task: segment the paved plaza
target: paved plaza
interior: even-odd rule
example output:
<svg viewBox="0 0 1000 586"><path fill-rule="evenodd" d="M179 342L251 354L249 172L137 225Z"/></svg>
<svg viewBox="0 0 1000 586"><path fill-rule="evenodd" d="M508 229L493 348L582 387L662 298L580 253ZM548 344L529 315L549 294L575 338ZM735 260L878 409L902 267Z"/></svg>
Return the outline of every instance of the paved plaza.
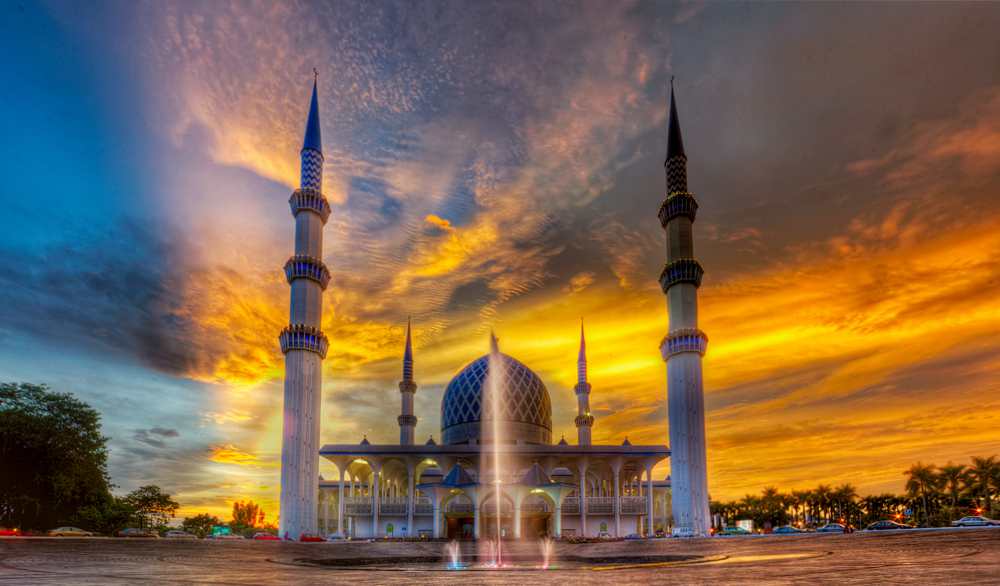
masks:
<svg viewBox="0 0 1000 586"><path fill-rule="evenodd" d="M318 584L327 583L376 584L396 583L487 584L532 584L549 582L583 584L625 584L646 582L791 584L796 583L1000 583L1000 528L916 531L878 534L771 536L685 540L671 539L584 544L556 544L553 569L540 570L532 560L538 544L521 543L510 552L517 566L509 570L446 570L442 543L337 543L303 544L243 541L190 541L102 539L16 538L0 540L0 584L118 584L152 582L167 584ZM474 544L463 544L464 556L473 556Z"/></svg>

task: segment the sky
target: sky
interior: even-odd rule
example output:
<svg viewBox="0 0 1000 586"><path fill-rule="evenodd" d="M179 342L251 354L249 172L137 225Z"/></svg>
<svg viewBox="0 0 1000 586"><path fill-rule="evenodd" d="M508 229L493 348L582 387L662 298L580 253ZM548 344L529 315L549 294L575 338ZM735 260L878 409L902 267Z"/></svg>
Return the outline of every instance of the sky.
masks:
<svg viewBox="0 0 1000 586"><path fill-rule="evenodd" d="M441 394L453 374L488 350L488 331L495 328L503 350L538 372L552 396L554 437L575 441L575 377L579 319L586 321L595 443L668 444L665 369L657 347L669 324L657 278L665 260L665 239L656 214L663 195L669 78L674 81L692 189L700 204L695 230L696 255L706 270L700 293L700 323L710 340L704 363L710 492L715 499L733 499L771 485L786 490L850 482L863 494L902 490L904 470L916 461L941 464L1000 453L1000 18L1000 6L991 3L413 2L220 2L200 2L6 3L0 29L0 380L41 383L78 396L101 412L116 492L155 482L182 502L181 516L204 512L227 516L233 501L252 498L277 515L283 364L276 336L287 321L288 289L281 268L292 251L294 226L286 201L295 184L314 67L317 71L325 155L324 188L334 210L325 229L325 262L334 276L324 298L324 325L332 347L324 365L321 443L396 443L402 348L407 315L415 327L417 441L439 436Z"/></svg>

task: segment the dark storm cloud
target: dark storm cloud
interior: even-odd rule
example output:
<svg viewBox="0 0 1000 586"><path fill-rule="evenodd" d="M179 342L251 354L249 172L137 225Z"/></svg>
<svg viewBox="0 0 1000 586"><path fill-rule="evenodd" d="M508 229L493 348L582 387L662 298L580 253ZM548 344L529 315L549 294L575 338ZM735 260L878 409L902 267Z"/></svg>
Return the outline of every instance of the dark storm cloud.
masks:
<svg viewBox="0 0 1000 586"><path fill-rule="evenodd" d="M0 322L9 333L27 334L57 345L109 349L123 355L131 356L157 369L170 373L179 373L190 367L198 351L186 320L170 310L183 302L170 286L171 249L148 226L125 222L103 234L82 234L71 243L54 245L38 252L11 249L0 251Z"/></svg>
<svg viewBox="0 0 1000 586"><path fill-rule="evenodd" d="M178 430L156 427L149 429L137 429L133 435L134 440L159 449L165 448L169 445L165 438L175 438L180 436Z"/></svg>

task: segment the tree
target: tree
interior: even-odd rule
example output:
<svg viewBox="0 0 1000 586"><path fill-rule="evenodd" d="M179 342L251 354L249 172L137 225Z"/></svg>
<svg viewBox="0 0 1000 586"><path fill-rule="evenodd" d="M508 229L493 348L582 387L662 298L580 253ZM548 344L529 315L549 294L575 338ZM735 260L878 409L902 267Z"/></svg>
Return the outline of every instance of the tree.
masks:
<svg viewBox="0 0 1000 586"><path fill-rule="evenodd" d="M182 523L182 529L188 532L196 535L202 539L211 533L214 526L223 524L217 517L206 514L200 514L193 517L185 518Z"/></svg>
<svg viewBox="0 0 1000 586"><path fill-rule="evenodd" d="M940 486L946 490L949 497L950 507L956 507L961 493L962 485L965 480L966 472L966 466L962 465L956 465L949 462L948 464L939 468L939 477L938 482Z"/></svg>
<svg viewBox="0 0 1000 586"><path fill-rule="evenodd" d="M924 465L919 462L912 465L910 469L905 473L908 477L906 484L906 490L911 496L921 498L923 513L922 522L926 525L930 516L928 502L932 495L937 491L939 480L933 465Z"/></svg>
<svg viewBox="0 0 1000 586"><path fill-rule="evenodd" d="M139 488L126 495L123 500L134 509L134 518L142 529L152 528L159 529L166 526L167 522L174 516L180 505L156 485L148 485Z"/></svg>
<svg viewBox="0 0 1000 586"><path fill-rule="evenodd" d="M105 501L98 505L89 505L79 510L71 519L70 523L95 532L112 535L132 524L135 517L135 509L122 498L109 495Z"/></svg>
<svg viewBox="0 0 1000 586"><path fill-rule="evenodd" d="M68 394L51 392L46 386L26 383L0 383L0 505L0 525L20 527L24 529L47 529L72 518L84 508L104 506L110 498L106 444L107 438L101 435L99 414L89 406Z"/></svg>
<svg viewBox="0 0 1000 586"><path fill-rule="evenodd" d="M1000 462L997 461L997 456L989 457L972 457L972 464L969 468L968 473L970 487L977 497L982 498L985 510L988 514L992 509L992 505L991 494L992 488L997 486L997 477L1000 476Z"/></svg>
<svg viewBox="0 0 1000 586"><path fill-rule="evenodd" d="M250 500L244 502L237 501L233 503L232 519L232 525L244 527L255 527L264 522L264 513L257 504Z"/></svg>

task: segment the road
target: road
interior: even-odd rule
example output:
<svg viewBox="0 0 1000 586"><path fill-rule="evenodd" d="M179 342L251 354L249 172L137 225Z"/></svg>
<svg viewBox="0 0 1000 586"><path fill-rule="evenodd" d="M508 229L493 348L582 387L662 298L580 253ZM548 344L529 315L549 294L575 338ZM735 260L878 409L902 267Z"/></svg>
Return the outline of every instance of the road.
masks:
<svg viewBox="0 0 1000 586"><path fill-rule="evenodd" d="M130 584L152 582L164 584L317 584L329 583L372 584L398 583L471 584L535 584L570 581L574 584L690 583L757 583L774 584L829 583L1000 583L1000 528L977 529L725 538L688 540L668 539L582 544L557 544L553 564L557 569L539 570L535 561L511 570L449 571L437 559L444 552L442 543L359 543L303 544L242 541L197 541L43 538L0 538L0 584ZM537 544L526 543L515 546L511 554L526 559L538 551ZM379 565L360 568L313 565L322 559L338 564L373 561ZM472 553L471 544L464 545L466 557Z"/></svg>

